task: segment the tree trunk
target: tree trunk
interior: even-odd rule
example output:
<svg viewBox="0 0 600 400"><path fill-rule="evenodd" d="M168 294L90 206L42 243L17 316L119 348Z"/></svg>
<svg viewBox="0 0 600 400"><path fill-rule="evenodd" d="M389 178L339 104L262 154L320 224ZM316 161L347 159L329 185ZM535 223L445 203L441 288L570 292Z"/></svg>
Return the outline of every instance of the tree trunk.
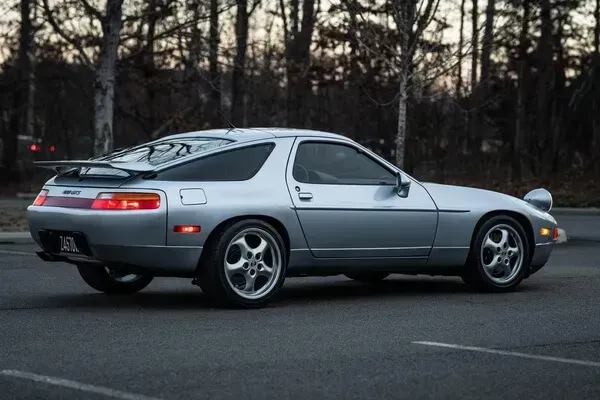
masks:
<svg viewBox="0 0 600 400"><path fill-rule="evenodd" d="M553 49L551 7L550 0L541 0L540 19L541 17L541 30L540 41L538 51L538 83L537 98L538 100L536 118L537 122L536 131L536 147L537 151L536 158L536 163L540 163L546 150L545 145L550 134L550 96L552 89Z"/></svg>
<svg viewBox="0 0 600 400"><path fill-rule="evenodd" d="M239 126L244 126L244 107L245 85L245 65L247 49L248 31L248 17L247 0L237 0L236 33L236 52L233 69L232 78L232 107L231 111L233 124Z"/></svg>
<svg viewBox="0 0 600 400"><path fill-rule="evenodd" d="M471 91L474 92L477 84L478 58L479 58L479 34L478 21L479 17L478 6L478 0L472 0L472 48L471 71Z"/></svg>
<svg viewBox="0 0 600 400"><path fill-rule="evenodd" d="M219 4L219 0L210 0L210 17L209 40L209 77L212 89L209 96L211 102L210 107L212 111L211 116L213 127L217 127L220 120L220 115L218 111L221 106L220 75L218 61L218 53L220 40L219 33L219 13L218 8Z"/></svg>
<svg viewBox="0 0 600 400"><path fill-rule="evenodd" d="M523 0L523 16L519 38L518 73L518 85L516 119L515 133L513 141L512 173L513 179L518 180L522 179L523 171L523 151L525 146L524 141L525 135L527 128L527 116L525 104L525 100L527 95L527 83L526 74L528 70L526 60L527 56L530 10L530 0Z"/></svg>
<svg viewBox="0 0 600 400"><path fill-rule="evenodd" d="M315 0L304 0L302 7L302 20L298 31L293 30L298 23L297 12L297 2L293 2L292 25L292 34L290 38L286 60L288 87L287 95L288 99L287 116L287 121L290 126L301 127L306 127L306 121L308 102L308 95L310 91L310 81L304 76L310 64L310 46L314 29L315 15Z"/></svg>
<svg viewBox="0 0 600 400"><path fill-rule="evenodd" d="M467 150L476 152L478 151L477 138L481 133L478 124L479 116L479 112L478 108L480 105L477 93L477 78L479 55L479 32L478 21L479 17L478 4L478 0L472 0L472 13L471 18L472 25L471 52L471 86L470 107L471 111L468 116L467 139Z"/></svg>
<svg viewBox="0 0 600 400"><path fill-rule="evenodd" d="M593 154L600 154L600 110L598 98L598 93L600 90L599 80L600 80L600 6L600 0L595 1L594 17L595 21L594 38L594 49L592 69L593 68L592 73L596 95L593 100L594 120L592 139L592 147ZM600 163L596 162L595 164L597 173L600 173Z"/></svg>
<svg viewBox="0 0 600 400"><path fill-rule="evenodd" d="M398 125L397 123L396 145L395 156L396 166L401 169L404 169L405 165L406 145L407 123L407 113L408 91L408 71L404 70L400 79L399 96Z"/></svg>
<svg viewBox="0 0 600 400"><path fill-rule="evenodd" d="M112 150L114 138L113 135L114 95L116 71L116 62L117 64L120 31L122 26L122 6L123 0L107 0L106 7L106 14L102 21L103 38L101 48L98 68L96 74L94 85L94 102L95 106L94 125L95 136L94 145L94 155L102 154Z"/></svg>
<svg viewBox="0 0 600 400"><path fill-rule="evenodd" d="M156 113L154 109L155 107L156 88L154 80L155 70L155 58L154 54L155 48L155 37L156 25L158 21L157 5L158 5L156 0L148 0L146 11L148 14L146 42L142 52L142 67L147 97L147 108L149 119L149 132L154 131L157 127L158 122Z"/></svg>
<svg viewBox="0 0 600 400"><path fill-rule="evenodd" d="M33 93L32 89L34 87L32 64L33 41L31 17L31 4L30 0L21 0L20 5L20 14L21 18L20 29L19 46L16 71L17 75L17 83L13 93L13 105L10 117L8 129L3 129L2 134L3 150L2 159L3 163L0 175L0 180L7 183L19 181L19 176L15 172L15 168L19 150L18 145L18 135L25 133L33 135L33 119L32 115Z"/></svg>
<svg viewBox="0 0 600 400"><path fill-rule="evenodd" d="M457 75L456 96L460 99L462 94L463 78L462 74L463 74L462 66L463 60L464 34L465 8L466 0L461 0L460 11L460 17L459 40L459 58L457 66Z"/></svg>
<svg viewBox="0 0 600 400"><path fill-rule="evenodd" d="M490 61L493 44L493 29L495 9L495 0L488 0L486 11L486 18L484 32L482 49L481 66L480 82L487 88L490 75Z"/></svg>

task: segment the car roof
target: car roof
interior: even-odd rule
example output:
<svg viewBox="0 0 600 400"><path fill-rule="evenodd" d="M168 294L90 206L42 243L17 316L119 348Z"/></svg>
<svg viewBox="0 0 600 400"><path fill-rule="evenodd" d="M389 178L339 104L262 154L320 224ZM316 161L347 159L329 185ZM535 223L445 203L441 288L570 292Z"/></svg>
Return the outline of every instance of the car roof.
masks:
<svg viewBox="0 0 600 400"><path fill-rule="evenodd" d="M294 137L300 136L339 139L351 141L351 139L342 135L329 132L315 130L288 128L266 127L261 127L257 128L246 128L224 129L213 129L189 132L171 135L161 139L189 138L206 136L220 139L230 139L240 142L254 140L271 138Z"/></svg>

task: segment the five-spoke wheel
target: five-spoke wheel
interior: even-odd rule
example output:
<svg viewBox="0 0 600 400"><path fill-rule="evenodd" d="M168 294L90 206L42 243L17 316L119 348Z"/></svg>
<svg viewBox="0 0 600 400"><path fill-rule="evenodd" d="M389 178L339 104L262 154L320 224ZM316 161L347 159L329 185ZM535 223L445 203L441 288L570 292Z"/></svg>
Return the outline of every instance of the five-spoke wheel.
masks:
<svg viewBox="0 0 600 400"><path fill-rule="evenodd" d="M255 299L270 291L277 283L283 265L282 251L279 247L275 238L266 229L258 227L251 227L243 230L236 235L229 244L225 252L224 267L228 284L239 296L249 299Z"/></svg>
<svg viewBox="0 0 600 400"><path fill-rule="evenodd" d="M512 226L505 224L498 224L493 227L486 233L484 242L481 247L481 259L486 275L495 283L502 284L509 282L517 275L521 268L523 261L523 241L517 232Z"/></svg>
<svg viewBox="0 0 600 400"><path fill-rule="evenodd" d="M274 227L261 220L250 219L237 222L223 229L205 247L206 255L203 259L198 271L198 283L204 292L219 303L240 307L262 307L274 296L278 293L285 279L285 274L287 266L287 251L282 237Z"/></svg>
<svg viewBox="0 0 600 400"><path fill-rule="evenodd" d="M463 279L467 284L479 290L494 291L507 291L514 290L526 276L529 262L529 246L527 236L521 224L510 216L501 215L493 217L486 221L476 234L472 245Z"/></svg>

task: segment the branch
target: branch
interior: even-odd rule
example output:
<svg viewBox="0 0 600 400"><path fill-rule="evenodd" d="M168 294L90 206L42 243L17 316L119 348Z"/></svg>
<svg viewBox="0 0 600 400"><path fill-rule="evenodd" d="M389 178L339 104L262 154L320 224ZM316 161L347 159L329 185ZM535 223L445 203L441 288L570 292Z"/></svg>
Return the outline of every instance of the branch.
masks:
<svg viewBox="0 0 600 400"><path fill-rule="evenodd" d="M48 21L56 33L62 38L74 47L79 52L81 57L85 63L89 66L93 68L94 64L90 58L88 57L80 43L75 40L64 32L54 18L48 4L48 0L42 0L45 14L46 14Z"/></svg>
<svg viewBox="0 0 600 400"><path fill-rule="evenodd" d="M282 21L283 25L284 37L285 48L287 52L287 50L289 45L289 32L287 20L287 16L285 10L284 2L283 0L279 0L279 5L281 9Z"/></svg>
<svg viewBox="0 0 600 400"><path fill-rule="evenodd" d="M262 0L254 0L254 1L248 13L248 17L250 17L258 6L260 5L261 1Z"/></svg>
<svg viewBox="0 0 600 400"><path fill-rule="evenodd" d="M187 117L191 112L195 110L195 102L183 110L175 112L168 120L164 123L159 128L152 132L150 136L152 140L159 138L172 124L180 115L183 118Z"/></svg>
<svg viewBox="0 0 600 400"><path fill-rule="evenodd" d="M101 22L103 21L103 17L101 13L86 0L80 0L86 12L91 15L97 19ZM44 0L45 3L48 0Z"/></svg>

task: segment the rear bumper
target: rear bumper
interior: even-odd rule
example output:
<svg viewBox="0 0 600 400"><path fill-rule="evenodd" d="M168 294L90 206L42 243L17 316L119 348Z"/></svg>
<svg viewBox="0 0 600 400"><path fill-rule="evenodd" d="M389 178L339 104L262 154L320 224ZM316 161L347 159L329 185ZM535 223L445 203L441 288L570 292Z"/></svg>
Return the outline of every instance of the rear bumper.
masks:
<svg viewBox="0 0 600 400"><path fill-rule="evenodd" d="M173 277L192 277L200 259L202 247L146 246L90 246L93 255L89 257L80 257L62 253L54 253L43 250L36 253L43 260L49 262L64 262L74 264L84 263L88 264L109 265L121 268L133 273L144 273L156 276Z"/></svg>
<svg viewBox="0 0 600 400"><path fill-rule="evenodd" d="M189 276L197 267L203 246L166 246L166 210L143 210L132 212L115 211L111 212L82 209L29 206L28 211L28 223L31 236L44 252L39 256L48 261L60 261L74 263L90 263L109 264L148 273L158 276ZM85 243L82 256L64 253L47 241L46 235L49 230L56 231L80 232L79 239Z"/></svg>

